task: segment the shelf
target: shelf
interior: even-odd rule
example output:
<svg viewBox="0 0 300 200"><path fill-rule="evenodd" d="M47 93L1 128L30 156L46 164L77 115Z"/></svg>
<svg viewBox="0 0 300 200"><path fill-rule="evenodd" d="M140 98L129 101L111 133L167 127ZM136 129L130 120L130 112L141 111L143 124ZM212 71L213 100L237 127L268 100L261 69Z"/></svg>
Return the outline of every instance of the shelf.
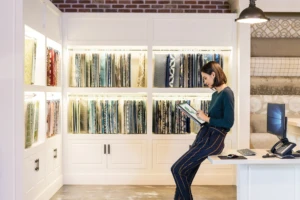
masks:
<svg viewBox="0 0 300 200"><path fill-rule="evenodd" d="M103 139L115 139L119 140L130 139L130 140L135 139L145 139L149 137L147 134L78 134L68 133L67 135L68 139L81 140L86 140Z"/></svg>
<svg viewBox="0 0 300 200"><path fill-rule="evenodd" d="M176 139L180 140L184 140L195 139L196 135L197 134L192 133L190 134L154 134L152 135L152 139L162 139L171 140L175 139L176 141Z"/></svg>
<svg viewBox="0 0 300 200"><path fill-rule="evenodd" d="M50 142L54 140L56 140L60 137L62 136L59 134L56 135L49 138L47 138L43 141L40 141L33 144L32 145L31 147L24 149L24 158L26 158L40 151L43 146L47 144L46 143Z"/></svg>
<svg viewBox="0 0 300 200"><path fill-rule="evenodd" d="M26 158L40 151L43 147L45 143L45 141L41 141L37 142L33 144L32 145L31 147L24 149L24 158Z"/></svg>
<svg viewBox="0 0 300 200"><path fill-rule="evenodd" d="M179 93L186 94L190 93L195 94L212 94L214 91L208 88L154 88L150 89L146 88L107 88L109 87L101 88L102 87L94 88L80 88L70 87L65 91L68 93L114 93L118 94L123 93L145 93L149 92L156 93L163 93L161 94L170 93Z"/></svg>
<svg viewBox="0 0 300 200"><path fill-rule="evenodd" d="M61 87L44 86L36 85L24 85L24 92L61 92Z"/></svg>
<svg viewBox="0 0 300 200"><path fill-rule="evenodd" d="M61 135L59 134L57 134L51 137L46 137L46 141L50 141L55 140L59 137L61 137Z"/></svg>
<svg viewBox="0 0 300 200"><path fill-rule="evenodd" d="M169 140L178 139L182 140L183 139L187 140L191 139L195 139L196 135L196 134L193 133L189 134L145 134L76 134L68 133L67 135L68 139L77 140L82 140L107 139L125 140L128 139L132 140L133 139L146 139L150 138L151 139L164 139Z"/></svg>
<svg viewBox="0 0 300 200"><path fill-rule="evenodd" d="M114 93L118 94L123 93L144 93L144 95L147 91L147 88L106 88L108 87L102 88L100 87L96 88L74 88L68 87L70 88L67 88L66 92L71 93Z"/></svg>
<svg viewBox="0 0 300 200"><path fill-rule="evenodd" d="M207 93L212 94L214 91L212 89L208 88L153 88L152 91L154 93L191 93L195 94L200 93Z"/></svg>

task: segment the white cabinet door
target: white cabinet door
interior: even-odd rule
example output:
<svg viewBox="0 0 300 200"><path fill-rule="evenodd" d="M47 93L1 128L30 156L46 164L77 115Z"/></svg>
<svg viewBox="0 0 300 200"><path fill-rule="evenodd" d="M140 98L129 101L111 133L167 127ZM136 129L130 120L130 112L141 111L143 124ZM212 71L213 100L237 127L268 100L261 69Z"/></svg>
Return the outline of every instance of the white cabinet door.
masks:
<svg viewBox="0 0 300 200"><path fill-rule="evenodd" d="M153 168L155 169L166 170L170 171L171 166L173 165L175 161L179 159L189 148L189 146L186 141L187 140L179 140L173 139L171 140L153 140Z"/></svg>
<svg viewBox="0 0 300 200"><path fill-rule="evenodd" d="M36 164L38 169L36 172L37 180L37 182L35 186L36 193L36 197L43 193L46 188L46 150L41 150L43 151L38 152L35 158L35 162L38 161Z"/></svg>
<svg viewBox="0 0 300 200"><path fill-rule="evenodd" d="M54 157L53 155L54 161L54 169L56 169L60 167L61 167L62 163L62 144L61 137L60 137L55 145L54 145L53 149Z"/></svg>
<svg viewBox="0 0 300 200"><path fill-rule="evenodd" d="M47 144L46 151L46 173L47 185L49 185L53 183L62 173L61 168L62 157L61 156L61 137L62 136L58 135L53 138L48 139Z"/></svg>
<svg viewBox="0 0 300 200"><path fill-rule="evenodd" d="M55 179L60 178L58 177L62 176L62 158L63 160L62 155L62 140L61 135L58 139L57 143L55 145L53 150L54 156L53 155L54 163L54 169Z"/></svg>
<svg viewBox="0 0 300 200"><path fill-rule="evenodd" d="M25 200L30 200L34 199L34 187L36 183L36 178L37 180L35 168L36 166L34 156L30 156L26 158L24 162L25 166L24 171L24 180Z"/></svg>
<svg viewBox="0 0 300 200"><path fill-rule="evenodd" d="M25 188L25 199L28 200L32 200L36 199L39 195L43 193L46 187L46 182L45 178L46 174L46 154L45 150L41 150L41 151L25 159Z"/></svg>
<svg viewBox="0 0 300 200"><path fill-rule="evenodd" d="M107 142L107 147L108 168L111 169L139 169L146 168L147 164L147 140L110 140L108 141Z"/></svg>
<svg viewBox="0 0 300 200"><path fill-rule="evenodd" d="M54 168L53 149L52 147L47 147L46 158L46 173L47 185L51 184L51 182L53 182L55 180L53 176L54 174L53 175Z"/></svg>
<svg viewBox="0 0 300 200"><path fill-rule="evenodd" d="M104 148L106 143L105 140L98 140L92 139L94 140L70 140L68 148L68 152L67 156L68 156L67 160L68 164L68 172L66 173L88 174L92 174L104 172L102 170L107 168L106 154L105 156L104 152Z"/></svg>

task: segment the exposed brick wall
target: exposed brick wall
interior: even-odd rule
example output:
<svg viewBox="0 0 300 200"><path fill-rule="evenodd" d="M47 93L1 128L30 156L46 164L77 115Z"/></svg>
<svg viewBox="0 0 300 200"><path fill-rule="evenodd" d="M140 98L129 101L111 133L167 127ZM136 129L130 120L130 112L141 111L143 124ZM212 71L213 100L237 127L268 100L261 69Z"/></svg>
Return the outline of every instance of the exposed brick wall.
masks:
<svg viewBox="0 0 300 200"><path fill-rule="evenodd" d="M228 0L50 0L63 12L121 12L144 13L231 13L229 5Z"/></svg>

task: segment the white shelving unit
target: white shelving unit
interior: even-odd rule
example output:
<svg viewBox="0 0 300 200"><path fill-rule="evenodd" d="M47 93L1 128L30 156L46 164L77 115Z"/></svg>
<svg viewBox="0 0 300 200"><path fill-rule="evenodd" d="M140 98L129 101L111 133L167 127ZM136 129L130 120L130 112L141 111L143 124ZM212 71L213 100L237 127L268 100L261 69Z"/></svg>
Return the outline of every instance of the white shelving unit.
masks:
<svg viewBox="0 0 300 200"><path fill-rule="evenodd" d="M99 46L103 45L114 46L143 45L148 46L148 59L154 46L223 46L231 46L232 50L230 75L231 85L235 93L236 101L236 120L231 134L226 137L226 142L233 147L245 148L249 147L250 80L250 26L243 24L234 25L233 19L238 16L235 14L217 15L197 14L182 15L178 14L157 14L153 15L141 14L101 14L89 15L80 13L80 14L65 14L64 28L69 32L64 31L64 53L69 45L76 45ZM2 34L6 39L1 46L1 52L7 55L7 59L2 59L3 71L1 80L5 96L2 100L4 106L2 117L4 121L2 128L3 136L0 148L2 153L1 157L5 162L1 163L2 171L6 171L0 175L1 195L2 199L23 199L24 188L29 189L22 181L36 181L36 176L28 176L25 171L25 166L23 171L19 170L24 163L24 138L23 131L24 117L19 114L23 111L24 91L42 92L43 90L24 89L23 72L24 65L22 60L24 52L22 48L24 44L23 22L44 35L50 35L53 40L60 39L62 25L59 21L61 14L53 5L46 0L27 0L23 2L18 0L4 1L1 14L5 28ZM128 138L128 140L139 139L147 140L147 170L136 169L132 170L128 169L120 170L109 169L109 173L102 176L109 180L106 184L112 183L128 183L134 171L134 177L144 177L136 179L135 183L155 182L155 184L166 184L166 176L169 180L169 164L174 160L157 158L158 154L152 153L154 148L163 148L172 144L178 142L183 144L182 149L186 148L184 143L189 139L193 140L193 135L164 135L166 136L148 134L146 135L119 135L101 136L103 140ZM284 1L274 0L270 7L269 0L261 0L258 6L263 10L269 12L298 12L300 7L295 5L300 3L296 0L288 0ZM209 172L216 169L206 169L204 164L199 172L202 183L211 184L217 179L219 184L223 184L222 181L226 182L225 178L220 179L215 172ZM82 141L85 137L96 141L96 135L70 135L63 131L64 141L64 159L68 158L68 148L71 148L70 142L77 140ZM83 174L86 181L81 183L99 183L99 171L95 174ZM79 181L74 178L81 177L76 173L68 173L65 183L75 183ZM221 166L217 174L233 174L227 166ZM242 10L248 6L249 1L240 1L237 10ZM68 91L64 84L62 88L64 99ZM50 199L45 196L35 196L31 199ZM77 22L83 25L80 31L71 32L78 29ZM111 23L105 26L99 26L109 19ZM35 193L42 193L41 188L35 187ZM64 160L64 169L68 169L68 161ZM152 71L152 61L149 60L149 71ZM53 193L58 190L52 187L48 192ZM162 162L161 166L155 166L158 161ZM172 155L178 155L182 152L173 152ZM152 80L148 80L148 85L152 85ZM22 17L22 6L25 14ZM114 28L111 24L118 25ZM55 15L51 14L54 9ZM123 173L122 178L119 174Z"/></svg>
<svg viewBox="0 0 300 200"><path fill-rule="evenodd" d="M34 143L29 147L24 149L23 157L24 155L24 187L22 199L31 200L39 200L50 199L53 194L62 186L62 130L61 123L62 117L61 113L62 107L62 97L61 76L61 72L58 72L58 85L54 87L52 86L47 86L47 47L50 47L60 52L60 57L62 60L62 51L61 22L61 13L50 1L30 0L26 0L24 3L24 34L26 37L35 38L37 46L36 54L35 79L34 83L30 85L26 84L23 85L24 101L30 100L32 97L39 102L39 124L38 141ZM55 99L60 99L60 108L58 134L57 134L47 139L47 100L52 100ZM62 65L57 68L61 71ZM23 125L25 122L25 118L23 118Z"/></svg>
<svg viewBox="0 0 300 200"><path fill-rule="evenodd" d="M151 58L154 47L160 46L183 47L195 46L200 47L231 47L232 49L229 79L236 98L236 121L231 133L226 138L226 143L230 147L248 148L249 144L249 134L250 64L250 25L237 25L233 22L237 14L219 14L215 15L205 14L101 14L61 14L48 0L12 0L3 2L4 9L1 14L5 28L2 34L6 39L1 46L1 53L8 56L1 60L3 68L1 80L4 92L2 116L3 122L3 137L0 147L2 160L1 167L7 173L2 173L0 177L0 191L2 199L48 199L61 185L60 179L56 179L55 187L46 187L44 183L46 175L36 177L32 172L27 173L26 169L33 169L34 158L25 163L24 154L24 116L19 114L24 112L24 92L59 92L58 88L54 90L47 87L43 89L33 86L24 87L24 55L24 24L45 36L45 40L49 38L62 45L63 52L67 53L68 46L147 46L149 78L153 71ZM148 132L144 135L81 135L72 135L65 132L66 115L63 115L62 127L64 159L63 163L65 183L73 184L77 183L84 184L98 183L109 184L129 184L135 177L135 184L173 184L169 169L172 162L177 159L172 156L181 154L189 144L188 140L193 140L194 135L155 135ZM74 153L72 143L76 141L80 144L94 141L96 146L102 149L101 144L107 144L111 141L122 140L126 141L137 140L146 147L146 162L145 169L109 169L93 172L85 171L82 175L75 171L67 171L73 163L70 155ZM207 165L211 169L206 169L204 164L200 171L201 176L197 177L196 183L211 184L230 184L234 173L230 166L224 166L216 170ZM269 12L289 12L289 10L299 8L292 3L297 0L290 0L283 6L276 0ZM153 82L151 78L147 82L147 94L148 99L152 101L152 93L165 92L165 90L151 88ZM62 82L60 86L62 91L62 100L66 101L66 94L71 93L84 92L73 88L68 91L68 86ZM167 154L158 155L157 152L164 149L172 149L173 144L181 150ZM44 143L32 149L38 153L45 147ZM247 1L239 3L239 8L243 9L249 5ZM64 54L63 68L69 64ZM60 136L48 139L46 143L55 140ZM151 120L151 112L148 112L147 120ZM41 180L42 187L36 184L37 180ZM193 90L188 89L183 92L194 93ZM135 92L130 90L124 88L125 92ZM124 152L122 157L128 156L128 153ZM60 22L62 15L64 19L64 23ZM20 166L24 166L24 170L20 170ZM62 42L62 27L64 37ZM61 158L60 154L58 150L58 158ZM47 168L42 170L49 172ZM137 88L135 91L142 92ZM41 84L42 88L46 84ZM105 155L106 160L109 155ZM96 166L91 163L91 167Z"/></svg>
<svg viewBox="0 0 300 200"><path fill-rule="evenodd" d="M64 56L63 71L63 97L64 101L63 114L64 184L175 184L169 168L189 147L195 138L195 134L152 134L152 105L155 98L193 97L209 99L213 91L207 88L153 88L154 62L156 53L199 53L221 52L227 55L226 65L224 69L228 78L228 83L235 93L237 91L236 34L235 14L225 14L215 15L205 14L201 15L159 14L132 14L128 15L118 14L89 14L65 13L63 17L63 52ZM82 94L87 95L110 95L115 94L126 96L130 94L146 94L147 112L147 134L131 134L127 135L121 134L70 134L67 129L68 119L68 95ZM96 49L111 52L122 49L129 53L131 49L147 49L147 88L81 88L69 87L69 53L78 50L91 50ZM200 171L201 176L195 177L194 184L226 184L230 185L235 183L235 174L233 166L213 166L205 161ZM235 124L225 141L226 148L237 148L237 133L238 119L236 119Z"/></svg>

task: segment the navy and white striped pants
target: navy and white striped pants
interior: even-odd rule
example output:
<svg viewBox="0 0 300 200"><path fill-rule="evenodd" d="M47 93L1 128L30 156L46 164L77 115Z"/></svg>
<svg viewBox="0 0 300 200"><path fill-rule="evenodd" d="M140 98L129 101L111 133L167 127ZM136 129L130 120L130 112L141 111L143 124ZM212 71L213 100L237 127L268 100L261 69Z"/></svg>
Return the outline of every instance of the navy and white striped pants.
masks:
<svg viewBox="0 0 300 200"><path fill-rule="evenodd" d="M201 163L210 155L216 155L221 153L224 148L224 140L227 133L223 130L205 125L200 130L194 142L189 150L174 163L171 169L176 184L176 188L174 200L193 200L191 189L191 185L194 178L199 168Z"/></svg>

